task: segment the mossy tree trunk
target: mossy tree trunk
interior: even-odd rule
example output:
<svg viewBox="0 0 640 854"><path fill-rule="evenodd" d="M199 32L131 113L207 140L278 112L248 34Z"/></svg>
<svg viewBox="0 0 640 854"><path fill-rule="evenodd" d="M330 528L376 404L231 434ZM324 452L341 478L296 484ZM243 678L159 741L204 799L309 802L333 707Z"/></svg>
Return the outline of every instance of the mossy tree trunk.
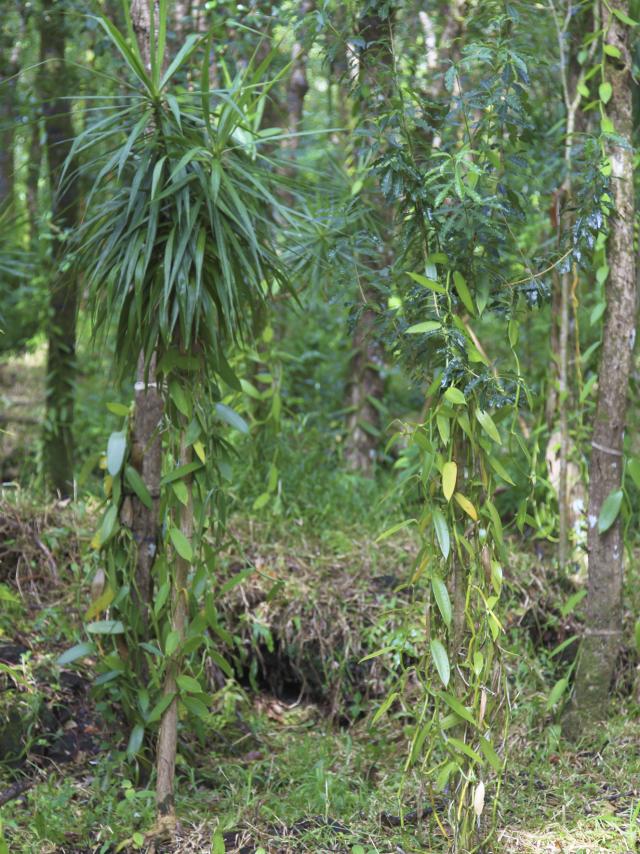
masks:
<svg viewBox="0 0 640 854"><path fill-rule="evenodd" d="M610 139L608 152L612 168L611 193L613 200L608 251L609 278L606 287L607 306L599 372L598 397L592 441L588 519L589 581L586 624L580 650L575 686L574 709L568 728L571 732L606 715L608 696L621 640L623 569L623 545L622 528L619 517L604 534L599 532L598 522L604 501L621 486L623 459L622 451L629 382L635 338L637 303L636 264L634 246L634 189L632 131L632 65L629 28L613 13L615 9L629 16L629 3L624 0L608 0L602 7L603 24L608 43L620 49L621 58L607 60L607 74L612 86L612 96L607 111L615 127L616 136Z"/></svg>
<svg viewBox="0 0 640 854"><path fill-rule="evenodd" d="M46 471L51 488L64 499L73 495L73 476L74 454L73 425L76 377L76 322L78 302L78 285L75 271L70 267L66 271L60 261L67 237L78 221L79 199L78 186L71 169L61 184L62 173L72 145L74 134L71 112L71 101L65 96L74 90L70 67L65 64L66 27L63 4L54 0L43 0L40 21L40 68L38 76L46 133L46 147L52 203L52 229L54 240L54 269L50 286L47 375L46 380L46 411L44 435L44 454Z"/></svg>

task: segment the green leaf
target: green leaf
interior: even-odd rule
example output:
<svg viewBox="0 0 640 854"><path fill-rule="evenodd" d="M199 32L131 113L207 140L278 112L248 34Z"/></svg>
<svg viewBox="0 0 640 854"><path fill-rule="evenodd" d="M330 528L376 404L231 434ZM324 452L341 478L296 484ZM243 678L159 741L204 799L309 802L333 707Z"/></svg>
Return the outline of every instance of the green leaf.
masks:
<svg viewBox="0 0 640 854"><path fill-rule="evenodd" d="M146 723L152 723L159 720L170 705L176 695L174 691L170 693L166 694L157 702L149 715L146 719Z"/></svg>
<svg viewBox="0 0 640 854"><path fill-rule="evenodd" d="M451 624L452 618L452 607L447 588L443 580L438 576L434 575L431 580L431 583L435 599L444 622L448 628Z"/></svg>
<svg viewBox="0 0 640 854"><path fill-rule="evenodd" d="M108 635L123 634L125 631L123 623L118 620L103 620L90 623L85 626L87 632L94 634L101 634Z"/></svg>
<svg viewBox="0 0 640 854"><path fill-rule="evenodd" d="M168 657L174 654L180 645L180 633L176 630L171 630L168 634L166 639L165 646L165 653Z"/></svg>
<svg viewBox="0 0 640 854"><path fill-rule="evenodd" d="M222 596L229 592L240 584L253 574L254 570L254 567L248 567L227 580L220 588L220 595Z"/></svg>
<svg viewBox="0 0 640 854"><path fill-rule="evenodd" d="M611 12L621 21L625 24L630 27L634 27L638 26L638 22L631 18L623 11L615 7L613 7L607 4Z"/></svg>
<svg viewBox="0 0 640 854"><path fill-rule="evenodd" d="M183 478L203 467L202 463L198 461L193 461L195 462L188 463L163 476L159 485L164 486L175 481Z"/></svg>
<svg viewBox="0 0 640 854"><path fill-rule="evenodd" d="M433 639L430 643L432 657L441 680L444 686L447 687L450 680L450 667L447 653L443 644L438 639Z"/></svg>
<svg viewBox="0 0 640 854"><path fill-rule="evenodd" d="M172 489L174 493L180 502L183 506L187 506L189 502L189 492L186 485L183 481L174 481L172 484Z"/></svg>
<svg viewBox="0 0 640 854"><path fill-rule="evenodd" d="M457 464L453 461L449 461L444 464L442 471L442 486L445 499L449 502L455 490L457 475Z"/></svg>
<svg viewBox="0 0 640 854"><path fill-rule="evenodd" d="M502 772L503 764L491 743L487 738L481 737L479 741L480 748L483 753L494 770L499 774Z"/></svg>
<svg viewBox="0 0 640 854"><path fill-rule="evenodd" d="M211 649L208 653L211 659L225 674L230 679L234 678L234 672L232 667L226 659L215 650Z"/></svg>
<svg viewBox="0 0 640 854"><path fill-rule="evenodd" d="M189 541L179 528L172 526L169 530L169 535L173 545L180 557L187 562L192 563L194 556L192 547Z"/></svg>
<svg viewBox="0 0 640 854"><path fill-rule="evenodd" d="M189 34L182 46L166 70L160 81L160 89L164 88L174 74L184 65L203 39L202 35L196 34Z"/></svg>
<svg viewBox="0 0 640 854"><path fill-rule="evenodd" d="M640 461L636 458L632 458L628 460L626 470L632 478L633 482L637 489L640 489Z"/></svg>
<svg viewBox="0 0 640 854"><path fill-rule="evenodd" d="M609 44L605 44L603 47L604 53L609 56L615 58L620 58L622 54L619 48L613 45Z"/></svg>
<svg viewBox="0 0 640 854"><path fill-rule="evenodd" d="M93 601L87 610L84 616L85 621L89 621L93 619L108 608L115 596L115 593L108 584L102 594Z"/></svg>
<svg viewBox="0 0 640 854"><path fill-rule="evenodd" d="M132 758L138 754L143 743L144 737L144 726L141 724L136 724L133 728L130 735L127 748L127 754L128 758Z"/></svg>
<svg viewBox="0 0 640 854"><path fill-rule="evenodd" d="M634 633L636 650L640 655L640 619L635 622Z"/></svg>
<svg viewBox="0 0 640 854"><path fill-rule="evenodd" d="M152 499L148 490L142 479L136 469L131 466L127 465L125 469L125 477L128 484L134 492L143 505L149 509L152 509L153 504Z"/></svg>
<svg viewBox="0 0 640 854"><path fill-rule="evenodd" d="M123 417L127 417L129 414L129 407L119 403L115 402L110 402L106 404L106 408L115 415Z"/></svg>
<svg viewBox="0 0 640 854"><path fill-rule="evenodd" d="M455 271L453 275L455 288L464 306L471 315L475 315L476 311L473 300L465 279L459 271Z"/></svg>
<svg viewBox="0 0 640 854"><path fill-rule="evenodd" d="M446 742L451 745L457 752L465 755L476 763L482 765L483 761L481 756L464 742L460 739L449 736Z"/></svg>
<svg viewBox="0 0 640 854"><path fill-rule="evenodd" d="M177 380L173 379L169 385L169 391L171 399L181 414L188 418L191 418L192 410L191 401L186 393Z"/></svg>
<svg viewBox="0 0 640 854"><path fill-rule="evenodd" d="M612 96L612 86L610 82L606 81L601 83L598 91L600 100L605 104L609 102Z"/></svg>
<svg viewBox="0 0 640 854"><path fill-rule="evenodd" d="M197 697L186 695L181 696L181 701L188 711L195 716L201 719L206 719L209 715L209 709L202 700Z"/></svg>
<svg viewBox="0 0 640 854"><path fill-rule="evenodd" d="M556 682L549 695L546 705L546 710L549 711L558 703L564 694L568 686L568 679L564 677Z"/></svg>
<svg viewBox="0 0 640 854"><path fill-rule="evenodd" d="M433 332L441 328L442 323L435 321L425 321L411 326L406 329L404 334L421 334Z"/></svg>
<svg viewBox="0 0 640 854"><path fill-rule="evenodd" d="M122 432L113 432L109 438L107 448L107 469L110 475L114 477L119 473L123 463L126 451L126 435Z"/></svg>
<svg viewBox="0 0 640 854"><path fill-rule="evenodd" d="M439 547L445 560L448 558L450 550L450 537L446 519L440 510L434 509L432 514L433 518L433 522Z"/></svg>
<svg viewBox="0 0 640 854"><path fill-rule="evenodd" d="M408 527L413 524L415 524L417 520L414 518L410 518L412 519L407 519L394 525L387 529L376 538L375 542L377 543L387 539L397 532Z"/></svg>
<svg viewBox="0 0 640 854"><path fill-rule="evenodd" d="M444 393L444 398L449 402L454 405L466 405L466 399L464 393L459 389L451 385Z"/></svg>
<svg viewBox="0 0 640 854"><path fill-rule="evenodd" d="M219 418L224 421L232 427L244 434L249 434L249 428L245 420L231 408L221 403L217 403L215 406L216 412Z"/></svg>
<svg viewBox="0 0 640 854"><path fill-rule="evenodd" d="M477 725L472 713L458 700L450 694L440 691L439 695L444 702L461 718L476 727Z"/></svg>
<svg viewBox="0 0 640 854"><path fill-rule="evenodd" d="M198 694L202 692L202 688L197 679L187 675L181 675L176 678L177 684L181 692L184 693Z"/></svg>
<svg viewBox="0 0 640 854"><path fill-rule="evenodd" d="M485 433L497 444L501 444L501 438L498 430L490 414L484 410L476 409L475 413L477 419Z"/></svg>
<svg viewBox="0 0 640 854"><path fill-rule="evenodd" d="M90 642L84 642L75 645L63 653L56 659L56 663L61 666L72 662L87 656L94 655L96 651L96 648L94 644Z"/></svg>
<svg viewBox="0 0 640 854"><path fill-rule="evenodd" d="M359 664L379 656L384 655L397 649L393 646L387 646L368 654L359 660Z"/></svg>
<svg viewBox="0 0 640 854"><path fill-rule="evenodd" d="M599 534L602 534L609 530L616 520L621 509L623 498L623 492L620 488L612 491L607 497L603 503L600 512L597 525Z"/></svg>
<svg viewBox="0 0 640 854"><path fill-rule="evenodd" d="M515 485L515 483L499 460L492 456L487 454L487 458L491 466L494 470L503 480L511 485Z"/></svg>
<svg viewBox="0 0 640 854"><path fill-rule="evenodd" d="M398 692L393 691L385 699L380 706L376 711L373 717L371 722L371 726L374 726L375 724L389 709L398 696Z"/></svg>
<svg viewBox="0 0 640 854"><path fill-rule="evenodd" d="M445 416L439 413L436 417L436 422L439 433L442 440L443 445L448 445L450 437L450 426L449 419Z"/></svg>
<svg viewBox="0 0 640 854"><path fill-rule="evenodd" d="M414 281L423 286L428 288L437 293L443 294L447 294L446 288L436 281L432 279L416 273L410 272L408 274Z"/></svg>
<svg viewBox="0 0 640 854"><path fill-rule="evenodd" d="M220 831L216 831L212 839L211 846L211 854L225 854L226 850L224 840L222 835Z"/></svg>
<svg viewBox="0 0 640 854"><path fill-rule="evenodd" d="M257 497L253 503L252 508L255 511L259 510L265 507L270 501L272 497L268 491L262 493Z"/></svg>

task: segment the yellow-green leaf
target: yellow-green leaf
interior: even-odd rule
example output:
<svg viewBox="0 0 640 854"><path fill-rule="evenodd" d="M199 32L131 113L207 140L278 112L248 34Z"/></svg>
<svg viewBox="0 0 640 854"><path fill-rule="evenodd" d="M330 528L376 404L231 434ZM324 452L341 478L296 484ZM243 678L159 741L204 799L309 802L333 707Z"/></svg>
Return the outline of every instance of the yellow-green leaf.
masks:
<svg viewBox="0 0 640 854"><path fill-rule="evenodd" d="M442 472L442 483L443 493L447 501L449 502L454 492L457 478L457 465L454 461L450 461L444 464Z"/></svg>
<svg viewBox="0 0 640 854"><path fill-rule="evenodd" d="M478 519L477 511L473 503L460 492L456 492L453 497L458 504L467 514L471 518L476 522Z"/></svg>

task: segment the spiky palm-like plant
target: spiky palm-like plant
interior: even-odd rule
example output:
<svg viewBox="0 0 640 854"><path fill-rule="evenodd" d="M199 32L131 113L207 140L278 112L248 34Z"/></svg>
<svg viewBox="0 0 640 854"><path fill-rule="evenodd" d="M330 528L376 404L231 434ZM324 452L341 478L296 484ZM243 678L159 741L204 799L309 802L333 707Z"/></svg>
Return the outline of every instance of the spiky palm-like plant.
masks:
<svg viewBox="0 0 640 854"><path fill-rule="evenodd" d="M206 698L195 679L182 671L184 659L203 641L191 578L205 574L202 536L213 507L224 513L224 493L217 478L226 453L221 421L242 430L245 422L221 402L224 385L241 388L227 361L228 348L250 336L253 314L276 288L287 287L287 279L277 253L277 226L293 222L292 213L273 194L270 166L261 154L252 121L264 95L268 59L249 70L226 91L209 91L208 48L204 51L199 92L174 83L200 48L203 37L191 36L163 71L168 5L162 0L151 18L147 69L128 15L125 34L104 18L100 21L129 68L131 81L127 92L77 138L71 156L82 159L93 183L86 216L78 236L78 257L88 277L90 307L97 335L114 335L117 367L121 374L132 374L139 363L151 371L165 407L153 441L161 434L164 475L154 496L140 476L140 456L147 449L127 450L126 432L112 435L107 456L111 501L94 544L105 551L110 580L106 593L93 604L93 618L108 607L111 620L88 625L89 632L117 635L108 665L116 676L137 661L137 672L149 676L129 745L130 754L142 748L144 731L160 718L157 752L157 798L159 818L171 826L175 817L173 787L179 702L190 712L202 715ZM156 596L150 613L141 618L144 597L136 587L134 551L141 548L155 550L156 543L136 543L131 516L136 505L157 508L165 523L154 566ZM155 705L149 703L149 688L154 685L160 696ZM121 636L125 635L128 653L123 657Z"/></svg>

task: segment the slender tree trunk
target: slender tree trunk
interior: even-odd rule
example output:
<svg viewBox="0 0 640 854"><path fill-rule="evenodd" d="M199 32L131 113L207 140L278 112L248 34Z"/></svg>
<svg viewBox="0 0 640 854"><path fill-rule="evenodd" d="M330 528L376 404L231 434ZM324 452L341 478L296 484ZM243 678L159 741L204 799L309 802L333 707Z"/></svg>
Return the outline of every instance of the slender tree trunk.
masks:
<svg viewBox="0 0 640 854"><path fill-rule="evenodd" d="M140 475L152 498L152 508L147 508L135 494L131 495L132 507L132 518L131 527L137 547L137 560L135 576L135 594L141 618L142 637L146 637L148 633L148 613L153 593L152 569L157 549L159 530L159 500L162 458L160 427L163 415L163 401L156 384L156 360L153 354L146 367L144 354L140 354L135 385L135 398L131 440L132 446L132 463ZM150 8L148 0L131 0L131 15L135 33L146 68L150 70Z"/></svg>
<svg viewBox="0 0 640 854"><path fill-rule="evenodd" d="M353 334L353 346L350 364L346 404L349 410L347 422L347 438L345 446L345 460L348 468L367 476L372 475L380 431L380 411L373 401L381 401L384 393L384 380L381 371L383 364L383 347L375 340L374 331L377 314L375 307L378 301L378 295L373 287L365 286L362 290L363 307L358 317ZM390 33L391 19L372 12L363 16L360 22L359 35L367 43L358 61L354 55L349 57L351 73L359 77L361 90L360 103L369 102L375 97L385 102L391 94L393 69ZM387 264L386 253L382 253L379 263L381 269Z"/></svg>
<svg viewBox="0 0 640 854"><path fill-rule="evenodd" d="M14 192L14 130L15 82L13 78L17 70L17 58L11 53L10 46L3 41L0 44L0 81L4 81L0 87L0 206L12 207Z"/></svg>
<svg viewBox="0 0 640 854"><path fill-rule="evenodd" d="M176 822L174 787L177 746L178 717L177 678L180 672L181 655L180 648L184 639L188 616L188 599L187 586L190 567L190 562L175 554L175 571L173 589L172 631L176 632L179 639L179 647L167 662L163 691L165 695L172 695L173 699L161 719L156 752L157 762L156 801L159 823L161 828L172 832ZM191 543L193 531L192 483L189 477L186 481L188 493L188 502L186 507L181 506L180 515L180 529L185 538ZM180 465L187 465L192 459L191 449L184 441L187 425L183 426L183 438L180 455Z"/></svg>
<svg viewBox="0 0 640 854"><path fill-rule="evenodd" d="M633 243L634 231L634 200L632 94L630 31L610 10L630 14L628 0L610 0L602 5L603 24L608 43L621 50L621 59L607 60L607 74L614 90L607 111L615 127L617 137L610 140L608 152L612 167L611 191L614 210L610 219L610 233L608 251L609 278L606 287L607 304L599 373L597 406L593 433L590 472L588 523L589 582L586 624L580 650L575 685L575 704L574 725L569 725L569 730L576 730L575 722L583 724L600 719L606 714L608 696L621 638L622 612L623 556L622 528L619 518L603 535L598 532L598 521L604 501L612 492L621 488L623 436L636 327L637 298L636 265Z"/></svg>
<svg viewBox="0 0 640 854"><path fill-rule="evenodd" d="M77 182L71 173L60 183L64 165L70 151L74 134L69 101L58 95L72 90L70 74L65 62L65 24L63 4L50 0L43 0L40 28L41 39L39 85L42 97L46 134L46 146L52 202L52 225L54 236L58 241L58 251L54 251L55 270L50 288L50 306L46 387L46 412L44 438L45 465L51 487L62 497L71 497L73 493L73 467L74 461L73 424L76 370L76 321L78 301L78 286L75 272L61 270L58 263L64 250L66 233L73 229L78 219L79 196Z"/></svg>

